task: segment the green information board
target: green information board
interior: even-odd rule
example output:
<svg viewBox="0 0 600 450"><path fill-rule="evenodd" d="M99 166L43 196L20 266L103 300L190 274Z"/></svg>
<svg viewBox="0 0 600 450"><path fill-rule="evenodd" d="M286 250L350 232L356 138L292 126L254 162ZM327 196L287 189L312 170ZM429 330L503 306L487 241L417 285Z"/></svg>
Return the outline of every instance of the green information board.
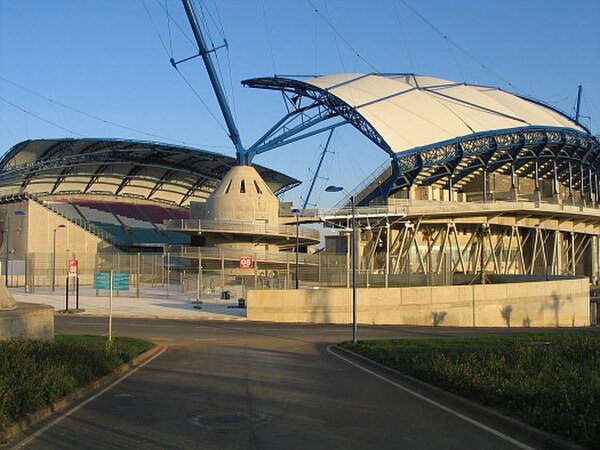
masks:
<svg viewBox="0 0 600 450"><path fill-rule="evenodd" d="M129 275L125 273L113 273L112 278L112 286L113 290L118 291L124 291L129 290ZM94 288L97 290L110 290L110 272L95 272L94 277Z"/></svg>

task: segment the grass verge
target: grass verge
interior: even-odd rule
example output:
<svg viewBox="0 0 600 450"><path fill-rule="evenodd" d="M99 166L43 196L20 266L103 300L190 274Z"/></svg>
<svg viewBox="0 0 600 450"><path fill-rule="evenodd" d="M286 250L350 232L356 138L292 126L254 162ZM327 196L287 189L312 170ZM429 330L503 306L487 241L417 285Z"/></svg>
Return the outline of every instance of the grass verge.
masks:
<svg viewBox="0 0 600 450"><path fill-rule="evenodd" d="M26 341L0 341L0 434L7 426L28 414L50 404L59 398L78 388L86 385L95 379L112 373L117 367L153 347L152 343L138 339L126 338L116 338L109 347L106 338L101 336L83 336L57 335L54 342Z"/></svg>
<svg viewBox="0 0 600 450"><path fill-rule="evenodd" d="M356 345L346 342L341 346L394 369L505 412L543 430L562 435L591 448L600 449L600 333L538 334L496 337L451 339L415 339L360 341Z"/></svg>

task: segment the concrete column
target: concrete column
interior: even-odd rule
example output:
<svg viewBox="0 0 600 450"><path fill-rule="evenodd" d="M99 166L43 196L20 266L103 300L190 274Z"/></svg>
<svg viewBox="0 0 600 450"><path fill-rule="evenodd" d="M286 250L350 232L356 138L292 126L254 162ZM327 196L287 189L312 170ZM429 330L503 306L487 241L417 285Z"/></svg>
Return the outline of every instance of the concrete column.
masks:
<svg viewBox="0 0 600 450"><path fill-rule="evenodd" d="M554 200L558 203L560 203L559 186L557 170L556 161L554 158L553 163L553 196Z"/></svg>
<svg viewBox="0 0 600 450"><path fill-rule="evenodd" d="M483 198L483 202L487 202L487 167L484 166L484 168L482 178L482 182L483 190L482 194Z"/></svg>
<svg viewBox="0 0 600 450"><path fill-rule="evenodd" d="M586 203L585 192L585 188L584 171L583 164L580 164L580 191L581 203L584 207Z"/></svg>
<svg viewBox="0 0 600 450"><path fill-rule="evenodd" d="M221 283L221 292L225 292L225 262L223 249L219 248L219 250L221 258L221 269L220 273Z"/></svg>
<svg viewBox="0 0 600 450"><path fill-rule="evenodd" d="M510 196L513 201L517 201L518 199L518 192L516 176L514 164L516 164L515 163L514 159L511 164L511 181Z"/></svg>
<svg viewBox="0 0 600 450"><path fill-rule="evenodd" d="M389 269L390 257L389 253L390 249L390 232L391 230L389 222L386 221L386 242L385 265L385 288L388 288L389 282Z"/></svg>
<svg viewBox="0 0 600 450"><path fill-rule="evenodd" d="M569 159L568 165L569 171L569 199L572 204L573 202L574 197L573 194L573 178L572 163Z"/></svg>
<svg viewBox="0 0 600 450"><path fill-rule="evenodd" d="M539 160L537 157L534 163L534 180L535 184L534 197L534 201L536 202L540 202L542 197L541 195L539 179Z"/></svg>
<svg viewBox="0 0 600 450"><path fill-rule="evenodd" d="M592 284L598 284L599 276L598 270L599 252L598 238L597 234L592 236L591 244L592 248L591 249L591 280L590 280Z"/></svg>
<svg viewBox="0 0 600 450"><path fill-rule="evenodd" d="M575 236L574 232L571 232L571 275L575 275L576 274L575 257Z"/></svg>
<svg viewBox="0 0 600 450"><path fill-rule="evenodd" d="M350 288L350 239L350 235L347 235L347 242L346 263L346 288Z"/></svg>
<svg viewBox="0 0 600 450"><path fill-rule="evenodd" d="M563 246L564 248L563 239L563 233L557 230L557 237L556 260L556 270L555 275L564 275L563 266Z"/></svg>

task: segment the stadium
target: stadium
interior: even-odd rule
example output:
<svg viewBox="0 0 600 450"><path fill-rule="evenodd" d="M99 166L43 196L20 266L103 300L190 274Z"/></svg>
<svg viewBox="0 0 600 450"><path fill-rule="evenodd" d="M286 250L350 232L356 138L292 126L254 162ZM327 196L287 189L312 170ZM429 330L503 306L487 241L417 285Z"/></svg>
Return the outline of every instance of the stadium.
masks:
<svg viewBox="0 0 600 450"><path fill-rule="evenodd" d="M236 159L203 150L151 142L110 139L49 139L24 141L9 149L0 162L0 208L3 219L3 270L7 286L24 286L29 293L46 287L52 291L69 279L70 261L77 260L80 283L91 285L95 273L110 270L128 274L138 293L144 283L189 291L199 300L205 295L249 297L251 320L347 323L349 291L352 286L352 315L356 325L357 289L361 288L362 322L494 326L516 320L524 326L588 325L597 312L590 310L590 289L600 280L599 207L599 141L579 121L543 103L491 86L455 82L411 73L346 73L312 77L282 76L255 78L241 82L246 87L280 92L286 107L286 113L252 145L244 147L224 90L206 43L191 2L182 2L236 154ZM300 184L299 180L252 163L258 155L321 134L328 135L319 168L334 131L349 124L389 157L386 163L351 191L332 211L297 209L277 197ZM320 223L337 230L320 247L321 235L310 223ZM174 68L192 58L169 59ZM344 187L331 185L328 192L344 191Z"/></svg>
<svg viewBox="0 0 600 450"><path fill-rule="evenodd" d="M462 285L477 282L517 279L530 281L565 276L585 276L595 285L599 278L598 209L598 140L576 121L543 104L490 87L465 84L410 74L340 74L305 80L286 78L262 78L243 81L246 86L282 91L297 107L250 149L255 155L309 133L321 133L349 123L389 155L389 163L359 186L325 221L322 212L309 211L293 214L289 204L280 204L274 196L298 185L298 180L257 165L258 178L250 172L240 177L230 173L251 168L223 155L193 149L138 141L75 139L26 141L11 148L0 162L3 215L8 233L3 241L10 285L26 285L28 290L61 283L67 260L80 259L83 282L91 282L91 274L108 263L156 282L182 283L190 290L202 274L202 289L211 292L251 288L288 288L297 276L304 286L350 286L349 232L327 238L325 249L315 253L311 248L320 241L316 231L297 224L324 221L348 228L350 197L357 203L360 228L357 267L357 286L366 288L429 285ZM239 257L249 253L255 262L251 272L238 268ZM239 213L254 198L272 204ZM220 205L229 201L229 208L213 204L220 185ZM305 116L301 126L291 126L300 115ZM207 216L206 210L220 211Z"/></svg>
<svg viewBox="0 0 600 450"><path fill-rule="evenodd" d="M451 277L486 272L495 275L585 275L596 285L598 278L598 156L600 147L597 139L575 120L539 102L517 96L493 87L472 85L410 74L341 74L306 80L263 78L244 81L247 86L284 91L297 104L303 103L302 114L311 109L316 110L314 126L324 122L350 123L390 156L390 162L350 194L358 205L366 207L377 205L377 210L405 208L406 217L394 223L380 218L361 234L361 271L379 274L379 284L387 286L391 276ZM480 238L482 223L487 228L485 239Z"/></svg>

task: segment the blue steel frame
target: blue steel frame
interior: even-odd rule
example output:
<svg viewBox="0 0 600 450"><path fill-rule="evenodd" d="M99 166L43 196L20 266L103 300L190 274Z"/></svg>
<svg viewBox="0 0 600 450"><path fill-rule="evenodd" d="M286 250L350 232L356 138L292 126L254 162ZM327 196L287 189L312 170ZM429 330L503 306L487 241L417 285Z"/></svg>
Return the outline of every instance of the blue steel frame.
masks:
<svg viewBox="0 0 600 450"><path fill-rule="evenodd" d="M234 158L207 151L152 142L114 139L60 139L56 140L35 140L25 141L14 146L0 159L0 186L13 188L22 193L27 193L31 183L41 181L52 186L43 195L64 194L64 189L59 191L59 187L71 177L81 180L85 176L85 186L74 194L94 193L94 185L103 177L118 178L122 179L111 190L102 193L118 196L127 196L152 200L160 190L172 188L181 193L180 200L176 203L181 206L191 197L200 193L210 194L225 174L237 162ZM278 195L300 184L298 180L260 166L254 166L265 180L276 184L275 194ZM144 196L124 195L122 191L129 185L139 186L148 192ZM107 185L103 184L106 191Z"/></svg>
<svg viewBox="0 0 600 450"><path fill-rule="evenodd" d="M489 173L496 172L510 174L515 170L515 176L535 178L535 169L537 161L537 178L540 180L554 178L564 186L569 187L569 165L571 169L571 189L596 193L600 193L600 185L595 181L586 183L586 174L590 179L590 169L597 178L600 173L600 144L593 136L573 129L548 127L524 127L520 128L498 130L475 134L410 150L399 154L391 160L392 167L397 167L383 185L388 189L383 191L381 187L375 187L361 200L361 204L367 204L381 195L388 196L400 190L407 189L416 184L423 185L436 185L442 188L448 188L451 182L454 189L460 189L468 175L485 170Z"/></svg>
<svg viewBox="0 0 600 450"><path fill-rule="evenodd" d="M396 76L411 77L414 88L392 94L390 98L417 89L425 89L429 92L523 123L521 127L476 133L399 153L395 153L371 124L356 110L331 93L331 89L374 74L363 74L325 90L302 81L285 77L257 78L243 81L244 86L281 91L289 112L248 149L250 160L256 155L301 139L350 123L390 155L390 174L384 182L373 186L361 196L360 205L366 205L379 198L384 199L403 189L409 189L414 185L432 185L457 190L464 186L470 175L485 171L489 173L496 172L540 180L552 177L558 182L572 189L600 194L600 145L585 127L581 126L587 133L569 128L543 127L529 126L519 118L470 103L441 92L437 88L456 86L462 83L453 83L423 88L418 85L418 80L413 74L378 74L384 76ZM537 100L523 97L523 99L553 110L572 121L567 115ZM307 131L328 120L338 120L331 125ZM587 187L585 182L586 172L588 179Z"/></svg>
<svg viewBox="0 0 600 450"><path fill-rule="evenodd" d="M372 125L355 109L328 91L321 89L299 80L277 77L266 77L246 80L242 82L245 86L264 89L281 91L288 107L288 113L280 120L247 150L249 160L261 153L338 127L350 123L379 147L394 158L395 154L387 143ZM311 131L306 131L322 122L332 119L338 120L331 125L322 127ZM370 74L367 74L347 82L351 82ZM304 102L309 102L305 107Z"/></svg>

